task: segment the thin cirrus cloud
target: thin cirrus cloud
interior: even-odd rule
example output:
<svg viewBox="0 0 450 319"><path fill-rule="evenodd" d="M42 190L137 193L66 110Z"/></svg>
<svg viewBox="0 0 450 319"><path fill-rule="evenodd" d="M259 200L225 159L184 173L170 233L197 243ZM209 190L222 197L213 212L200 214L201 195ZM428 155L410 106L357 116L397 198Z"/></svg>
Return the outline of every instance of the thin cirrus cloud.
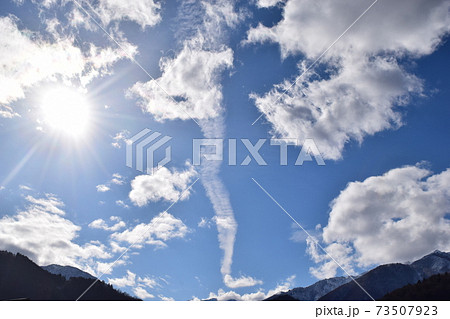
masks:
<svg viewBox="0 0 450 319"><path fill-rule="evenodd" d="M283 19L271 28L261 24L249 30L244 44L272 42L279 44L282 58L292 55L296 56L300 54L304 56L299 62L298 82L291 87L292 79L287 79L264 94L250 94L258 109L272 126L272 135L289 138L296 137L301 141L307 138L313 138L326 159L340 160L346 143L352 140L362 142L366 136L385 130L397 128L403 124L399 108L406 105L413 96L423 94L423 81L409 72L398 61L406 57L413 59L431 54L450 30L450 18L448 14L449 1L409 0L378 2L325 54L319 63L326 71L323 76L306 70L355 20L374 1L368 0L357 2L347 0L325 0L319 5L313 0L290 0L283 6ZM277 1L259 1L260 6L274 5Z"/></svg>
<svg viewBox="0 0 450 319"><path fill-rule="evenodd" d="M355 273L356 267L366 267L386 263L412 261L436 249L447 250L450 244L450 222L448 218L450 203L450 169L435 174L419 165L393 169L380 176L372 176L361 182L351 182L331 203L331 210L327 224L318 237L327 252L341 264L347 271ZM329 257L321 252L313 241L308 240L308 252L318 266L311 269L312 274L319 278L328 278L336 275L338 267Z"/></svg>

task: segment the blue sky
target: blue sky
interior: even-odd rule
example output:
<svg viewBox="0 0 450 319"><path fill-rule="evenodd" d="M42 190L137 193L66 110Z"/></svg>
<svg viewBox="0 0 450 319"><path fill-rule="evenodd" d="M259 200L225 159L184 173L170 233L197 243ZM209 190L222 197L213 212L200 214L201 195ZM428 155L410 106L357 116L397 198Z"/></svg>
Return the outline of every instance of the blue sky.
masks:
<svg viewBox="0 0 450 319"><path fill-rule="evenodd" d="M2 89L0 95L0 190L0 249L24 253L40 265L52 264L72 265L96 275L120 289L147 300L186 300L198 298L257 300L281 290L308 285L317 280L338 275L357 274L382 263L411 261L436 249L449 251L450 233L449 106L449 1L377 1L345 35L340 36L374 1L320 1L312 7L310 0L217 1L213 2L138 0L131 5L118 1L13 1L0 3L0 70ZM225 160L228 156L228 139L238 139L238 164L249 154L239 139L248 139L254 144L260 139L297 138L299 146L289 146L287 166L279 166L279 148L266 142L259 152L269 165L228 166L226 162L203 161L202 166L192 166L192 139L205 137L225 139ZM125 141L145 127L171 137L172 162L149 176L125 165ZM311 160L300 166L293 165L306 138L313 139L325 161L324 167ZM253 180L257 181L312 236L308 237ZM110 268L111 264L136 240L136 244Z"/></svg>

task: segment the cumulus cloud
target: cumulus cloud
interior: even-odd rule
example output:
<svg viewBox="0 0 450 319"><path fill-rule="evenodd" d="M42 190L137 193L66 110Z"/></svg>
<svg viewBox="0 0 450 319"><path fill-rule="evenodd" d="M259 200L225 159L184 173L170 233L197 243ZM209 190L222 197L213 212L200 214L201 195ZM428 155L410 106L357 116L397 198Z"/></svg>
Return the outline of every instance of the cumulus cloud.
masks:
<svg viewBox="0 0 450 319"><path fill-rule="evenodd" d="M136 97L143 110L153 115L155 119L159 121L179 119L185 120L192 119L205 119L217 117L222 111L221 103L222 99L221 87L219 83L219 72L232 66L233 60L233 54L230 48L212 51L203 50L202 46L206 40L200 36L192 40L186 41L182 50L174 59L166 58L159 61L162 73L161 77L144 83L140 82L136 83L128 92L128 97Z"/></svg>
<svg viewBox="0 0 450 319"><path fill-rule="evenodd" d="M450 18L448 14L449 1L407 0L378 3L347 33L327 53L320 62L325 71L315 74L307 69L373 1L327 0L318 4L312 0L289 0L284 7L282 20L272 28L261 25L249 30L245 43L275 42L280 45L282 57L301 54L305 57L299 64L300 74L296 79L297 83L291 87L292 79L284 81L265 94L261 95L252 94L255 104L272 126L273 136L300 139L313 138L326 159L341 159L344 146L350 140L362 142L365 137L387 129L397 128L403 123L398 107L407 104L412 95L422 93L423 88L422 81L404 69L398 61L404 57L415 58L433 53L450 29Z"/></svg>
<svg viewBox="0 0 450 319"><path fill-rule="evenodd" d="M53 194L46 194L44 198L35 198L30 195L25 198L31 204L28 209L35 212L40 212L44 213L47 212L59 215L65 215L65 212L61 209L64 207L64 203ZM28 190L32 190L29 187Z"/></svg>
<svg viewBox="0 0 450 319"><path fill-rule="evenodd" d="M154 298L154 295L150 294L147 290L142 287L139 286L132 289L133 293L139 298L144 299L149 299Z"/></svg>
<svg viewBox="0 0 450 319"><path fill-rule="evenodd" d="M189 229L183 222L183 221L166 212L163 212L156 216L147 224L141 223L132 228L124 230L123 232L116 232L111 235L111 239L121 242L126 242L129 244L135 243L135 247L141 247L145 244L153 245L160 248L167 246L166 241L176 238L183 238L188 234Z"/></svg>
<svg viewBox="0 0 450 319"><path fill-rule="evenodd" d="M190 195L190 190L187 190L197 173L192 165L188 165L187 169L182 171L178 171L174 169L171 170L163 166L151 175L141 175L136 177L131 183L131 190L129 197L133 204L141 207L146 205L150 202L156 202L161 200L170 201L176 201L179 197L181 201L188 199Z"/></svg>
<svg viewBox="0 0 450 319"><path fill-rule="evenodd" d="M272 7L278 4L278 3L285 2L282 0L258 0L256 3L257 7L262 8L267 8Z"/></svg>
<svg viewBox="0 0 450 319"><path fill-rule="evenodd" d="M127 275L123 277L117 278L108 278L109 283L119 288L132 287L132 291L138 298L145 299L150 299L155 297L151 294L145 289L148 288L152 289L157 286L161 286L156 279L148 277L139 277L134 273L127 269Z"/></svg>
<svg viewBox="0 0 450 319"><path fill-rule="evenodd" d="M125 255L119 260L110 262L97 262L95 266L96 267L91 268L90 273L95 274L98 276L106 274L111 274L116 267L125 265L129 262L127 261L128 257L129 256ZM111 252L116 252L113 248Z"/></svg>
<svg viewBox="0 0 450 319"><path fill-rule="evenodd" d="M126 224L120 218L120 217L115 216L110 216L110 220L116 223L112 226L108 226L104 219L97 219L92 222L87 226L94 229L100 229L114 232L122 228L126 227Z"/></svg>
<svg viewBox="0 0 450 319"><path fill-rule="evenodd" d="M110 190L110 187L107 186L103 184L98 185L96 186L97 192L106 192Z"/></svg>
<svg viewBox="0 0 450 319"><path fill-rule="evenodd" d="M323 242L326 251L350 272L354 272L355 267L366 267L382 263L403 262L415 260L437 249L447 251L450 244L450 222L448 218L450 203L450 168L436 175L421 166L408 166L400 168L392 169L383 175L370 177L361 182L351 182L331 203L331 210L328 222L319 238ZM321 278L335 276L337 269L336 264L318 249L313 241L308 240L308 251L312 257L320 266L310 270L316 277Z"/></svg>
<svg viewBox="0 0 450 319"><path fill-rule="evenodd" d="M161 17L160 13L161 9L161 4L159 1L149 0L137 0L126 2L119 0L100 0L97 7L93 7L99 15L103 23L106 25L113 21L118 21L125 20L132 21L140 25L144 29L148 26L153 26L157 24L161 21Z"/></svg>
<svg viewBox="0 0 450 319"><path fill-rule="evenodd" d="M111 185L123 185L125 182L124 177L117 173L114 173L112 176L111 180L110 180L104 184L101 184L96 186L97 192L107 192L111 190Z"/></svg>
<svg viewBox="0 0 450 319"><path fill-rule="evenodd" d="M227 274L224 277L224 283L225 283L227 287L232 288L251 287L257 285L262 285L263 281L255 279L251 277L247 276L243 276L236 278L231 277L231 275Z"/></svg>
<svg viewBox="0 0 450 319"><path fill-rule="evenodd" d="M78 3L95 18L100 18L101 22L106 26L112 22L129 21L136 22L143 30L148 26L153 26L157 24L161 21L161 2L153 0L137 0L126 2L119 0L101 0L90 3L78 0ZM93 23L80 8L78 4L74 4L69 16L73 25L81 25L90 30L95 27ZM48 9L56 5L62 5L71 1L61 0L31 0L43 8ZM13 0L21 4L23 0Z"/></svg>
<svg viewBox="0 0 450 319"><path fill-rule="evenodd" d="M113 142L110 144L115 148L119 149L121 148L123 143L125 143L130 135L130 132L127 130L121 130L121 131L115 134L113 138Z"/></svg>
<svg viewBox="0 0 450 319"><path fill-rule="evenodd" d="M69 220L64 218L65 213L61 208L65 205L53 195L48 195L43 198L35 198L31 196L25 197L29 204L25 210L20 211L14 215L6 215L0 219L0 245L2 248L12 252L19 252L24 254L40 265L52 264L69 265L85 269L94 264L96 259L106 259L111 257L106 246L98 242L90 242L83 245L80 245L75 242L81 227L74 224Z"/></svg>
<svg viewBox="0 0 450 319"><path fill-rule="evenodd" d="M119 185L123 185L125 183L124 178L124 177L117 173L114 173L113 176L112 180L111 178L111 183L114 184Z"/></svg>
<svg viewBox="0 0 450 319"><path fill-rule="evenodd" d="M132 271L127 270L127 275L123 277L119 278L109 278L108 281L111 284L119 288L134 286L136 281L136 274L131 272Z"/></svg>
<svg viewBox="0 0 450 319"><path fill-rule="evenodd" d="M210 292L208 299L215 298L219 301L237 300L240 301L255 301L262 300L282 291L286 291L292 288L293 283L295 279L295 274L284 281L284 282L278 285L273 289L266 292L262 289L258 290L257 292L244 294L240 294L233 291L226 291L221 289L216 293Z"/></svg>
<svg viewBox="0 0 450 319"><path fill-rule="evenodd" d="M127 209L129 208L129 204L128 206L123 200L116 200L116 202L115 202L117 206Z"/></svg>
<svg viewBox="0 0 450 319"><path fill-rule="evenodd" d="M16 116L12 103L20 99L25 98L27 90L43 81L53 81L60 79L65 82L76 81L81 85L86 85L94 78L109 73L112 65L116 62L126 57L121 51L109 48L100 48L90 43L84 51L75 45L76 40L74 36L61 35L57 33L47 36L18 27L19 20L15 16L0 17L0 41L1 45L0 54L0 84L3 88L0 93L1 116L6 117ZM136 52L136 47L123 40L123 47L133 56Z"/></svg>

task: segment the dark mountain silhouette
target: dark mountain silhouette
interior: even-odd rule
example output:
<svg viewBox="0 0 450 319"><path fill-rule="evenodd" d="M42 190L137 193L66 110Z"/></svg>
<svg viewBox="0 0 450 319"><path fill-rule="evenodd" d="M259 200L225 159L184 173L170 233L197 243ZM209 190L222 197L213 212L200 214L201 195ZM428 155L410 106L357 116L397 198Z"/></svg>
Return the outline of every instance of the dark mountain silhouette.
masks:
<svg viewBox="0 0 450 319"><path fill-rule="evenodd" d="M64 277L60 275L51 274L37 265L25 256L20 254L14 254L4 251L0 251L0 300L14 300L18 299L27 300L76 300L95 280L79 277L75 277L68 280ZM115 290L111 285L99 280L83 297L81 300L109 300L114 301L125 300L129 301L134 300L140 300L125 293Z"/></svg>
<svg viewBox="0 0 450 319"><path fill-rule="evenodd" d="M316 283L307 287L300 287L292 289L286 292L282 292L274 295L264 300L267 301L313 301L317 300L324 295L351 280L349 277L335 277L316 282Z"/></svg>
<svg viewBox="0 0 450 319"><path fill-rule="evenodd" d="M410 264L390 264L378 266L374 269L369 271L356 279L359 284L375 299L381 298L388 293L394 290L410 284L414 284L435 274L440 274L450 271L450 254L444 252L436 251ZM335 301L344 300L372 300L355 282L351 281L322 296L319 300Z"/></svg>
<svg viewBox="0 0 450 319"><path fill-rule="evenodd" d="M410 284L403 287L395 290L387 294L379 300L386 301L450 301L450 273L446 273L444 274L440 274L434 275L417 283L413 285Z"/></svg>

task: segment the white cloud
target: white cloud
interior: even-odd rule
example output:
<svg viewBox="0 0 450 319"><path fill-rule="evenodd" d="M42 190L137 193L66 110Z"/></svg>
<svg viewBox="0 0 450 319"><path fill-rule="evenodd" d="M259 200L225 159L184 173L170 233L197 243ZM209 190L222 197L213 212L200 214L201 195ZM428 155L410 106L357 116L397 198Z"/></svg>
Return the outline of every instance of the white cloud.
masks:
<svg viewBox="0 0 450 319"><path fill-rule="evenodd" d="M126 248L121 246L117 243L113 241L110 241L110 243L111 249L113 253L120 252L122 252L126 250Z"/></svg>
<svg viewBox="0 0 450 319"><path fill-rule="evenodd" d="M14 110L10 107L6 105L0 105L0 117L4 118L8 118L10 119L16 117L20 117L20 115L18 113L14 112Z"/></svg>
<svg viewBox="0 0 450 319"><path fill-rule="evenodd" d="M118 185L123 185L125 183L124 179L120 174L116 173L114 173L113 176L112 180L111 178L111 183Z"/></svg>
<svg viewBox="0 0 450 319"><path fill-rule="evenodd" d="M96 186L97 192L106 192L110 190L111 189L107 186L103 184L98 185Z"/></svg>
<svg viewBox="0 0 450 319"><path fill-rule="evenodd" d="M78 2L83 5L84 9L89 12L95 19L100 18L102 23L107 26L112 22L129 21L135 22L144 29L148 26L153 26L157 24L161 21L161 5L160 1L150 0L137 0L126 2L119 0L100 0L97 2L84 4L82 0ZM70 21L73 26L81 25L90 30L94 29L95 26L88 16L77 5L73 5L73 10L69 13ZM31 1L46 9L59 4L64 4L70 1L62 0L33 0ZM23 3L23 0L13 0L19 3ZM94 9L95 13L92 12Z"/></svg>
<svg viewBox="0 0 450 319"><path fill-rule="evenodd" d="M111 238L117 241L126 242L130 244L135 243L135 247L140 247L144 244L154 245L158 247L167 247L166 241L176 238L183 238L188 234L189 230L187 226L179 219L168 213L164 212L156 216L147 224L143 223L139 224L133 228L120 232L112 233Z"/></svg>
<svg viewBox="0 0 450 319"><path fill-rule="evenodd" d="M350 140L362 141L366 136L402 125L401 116L397 106L406 105L411 94L422 94L422 81L405 70L398 62L401 58L410 57L415 58L432 53L450 29L450 18L447 13L450 1L402 0L377 4L344 36L335 45L324 57L321 62L326 71L321 75L310 72L297 82L287 94L281 93L290 87L292 78L277 85L269 92L261 96L255 94L251 95L258 108L272 125L273 135L288 138L298 138L301 142L306 138L313 138L326 159L341 159L344 146ZM283 19L276 25L272 27L259 26L250 30L246 43L263 42L268 41L278 43L281 48L282 57L303 53L306 59L299 64L300 75L373 1L361 1L356 4L349 0L334 1L330 0L322 1L319 6L314 0L292 0L287 2L284 8Z"/></svg>
<svg viewBox="0 0 450 319"><path fill-rule="evenodd" d="M156 120L160 121L177 119L188 120L192 118L199 120L217 117L223 111L221 106L222 94L218 76L221 71L232 66L233 60L233 54L230 48L214 51L206 51L201 48L205 40L200 36L192 40L185 42L183 50L173 59L167 58L160 61L162 77L143 83L138 81L128 92L128 96L138 98L138 102L144 111L152 114Z"/></svg>
<svg viewBox="0 0 450 319"><path fill-rule="evenodd" d="M157 286L160 286L155 279L152 279L148 277L139 277L134 273L127 269L127 275L123 277L119 278L108 278L108 282L113 285L119 288L131 287L134 294L139 298L143 299L147 299L154 298L154 295L150 294L144 287L153 288Z"/></svg>
<svg viewBox="0 0 450 319"><path fill-rule="evenodd" d="M115 202L117 206L127 209L129 208L129 204L128 206L123 200L116 200L116 202Z"/></svg>
<svg viewBox="0 0 450 319"><path fill-rule="evenodd" d="M121 130L120 132L116 133L114 137L113 138L113 142L110 144L115 148L119 149L121 148L123 143L125 143L130 135L130 132L127 130Z"/></svg>
<svg viewBox="0 0 450 319"><path fill-rule="evenodd" d="M97 259L106 259L112 257L107 251L107 247L97 242L92 242L81 245L74 242L77 237L81 227L74 224L69 220L62 217L65 213L60 209L65 205L53 195L48 195L44 198L35 198L27 195L26 200L30 203L26 210L21 211L12 216L6 215L0 219L0 245L2 248L12 252L21 252L40 265L52 264L69 265L84 269L88 269L89 265L94 264Z"/></svg>
<svg viewBox="0 0 450 319"><path fill-rule="evenodd" d="M159 298L163 301L175 301L175 299L171 297L167 297L162 295L158 295Z"/></svg>
<svg viewBox="0 0 450 319"><path fill-rule="evenodd" d="M262 300L282 291L286 291L292 288L293 283L295 279L295 274L284 281L284 282L278 285L273 289L266 292L262 289L258 290L257 292L244 294L239 294L234 291L225 291L222 289L219 290L217 294L212 292L209 295L208 299L215 298L219 301L235 300L240 301L257 301Z"/></svg>
<svg viewBox="0 0 450 319"><path fill-rule="evenodd" d="M41 198L37 199L30 195L26 197L26 200L32 204L28 208L28 210L38 212L43 212L43 213L47 212L59 215L65 215L65 212L61 209L64 207L64 203L60 200L53 194L45 194L45 198Z"/></svg>
<svg viewBox="0 0 450 319"><path fill-rule="evenodd" d="M205 138L223 138L225 129L222 87L219 79L222 72L233 67L233 52L225 43L229 29L235 27L244 15L235 11L234 2L218 0L213 3L203 2L201 7L189 4L182 7L184 11L193 12L188 29L197 30L194 36L184 41L181 51L177 53L176 58L164 58L160 60L161 77L144 83L138 82L128 91L129 97L136 97L142 109L159 121L180 119L184 120L197 119ZM221 269L222 276L231 276L231 269L237 225L227 190L219 177L220 163L207 162L200 169L201 179L216 214L215 219L218 231L219 246L224 252ZM158 192L157 186L148 185L144 188L135 178L136 189L147 189L151 187L151 191L130 193L130 199L140 206L161 199L167 199L167 194L174 194L170 189L162 194ZM139 182L152 180L152 177L145 176L139 177ZM197 16L199 9L202 13L201 18ZM227 282L233 283L232 279Z"/></svg>
<svg viewBox="0 0 450 319"><path fill-rule="evenodd" d="M96 188L98 192L107 192L111 190L111 186L112 184L117 185L123 185L125 182L124 177L117 173L115 173L112 175L112 179L104 184L97 185Z"/></svg>
<svg viewBox="0 0 450 319"><path fill-rule="evenodd" d="M260 8L267 8L275 6L279 3L285 2L285 0L257 0L256 5Z"/></svg>
<svg viewBox="0 0 450 319"><path fill-rule="evenodd" d="M17 18L13 16L0 17L0 84L2 88L0 96L1 113L3 117L9 117L16 116L12 103L20 99L25 98L27 90L43 81L54 81L59 79L64 82L77 81L82 85L86 85L94 78L110 73L111 66L116 62L126 57L119 49L99 48L91 44L83 51L75 45L76 40L74 36L51 33L51 40L39 33L19 28ZM119 40L132 56L136 54L136 48L124 40Z"/></svg>
<svg viewBox="0 0 450 319"><path fill-rule="evenodd" d="M108 282L113 285L119 288L134 286L136 281L136 274L131 272L132 271L127 270L127 275L123 277L119 278L108 278Z"/></svg>
<svg viewBox="0 0 450 319"><path fill-rule="evenodd" d="M19 185L19 189L21 190L30 191L33 189L28 186L24 185Z"/></svg>
<svg viewBox="0 0 450 319"><path fill-rule="evenodd" d="M257 285L262 285L264 281L255 279L249 276L243 276L236 278L231 277L229 274L225 274L223 279L226 286L230 288L234 288L251 287Z"/></svg>
<svg viewBox="0 0 450 319"><path fill-rule="evenodd" d="M181 196L180 200L185 200L189 198L191 191L187 190L197 173L192 165L188 165L187 169L183 171L178 171L174 169L172 171L165 167L162 167L151 175L141 175L136 177L131 183L131 187L132 189L129 195L130 200L137 206L144 206L151 202L156 202L161 200L172 201L176 201Z"/></svg>
<svg viewBox="0 0 450 319"><path fill-rule="evenodd" d="M116 222L113 226L108 226L106 222L102 219L97 219L92 222L87 226L94 229L101 229L114 232L127 226L126 225L120 218L116 220L116 216L112 216L109 220Z"/></svg>
<svg viewBox="0 0 450 319"><path fill-rule="evenodd" d="M419 166L407 166L402 168L392 169L383 175L370 177L363 181L350 183L331 204L331 210L327 226L323 228L321 239L326 249L347 271L354 272L355 267L365 267L385 263L412 261L425 255L436 249L447 250L450 244L450 221L446 216L450 211L450 169L434 175L428 170ZM314 261L322 264L317 268L313 268L311 273L320 278L334 276L338 266L319 250L313 242L308 241L308 250Z"/></svg>
<svg viewBox="0 0 450 319"><path fill-rule="evenodd" d="M106 274L111 274L115 267L122 266L127 264L127 255L124 255L122 258L116 261L110 262L97 262L96 265L95 269L91 269L91 273L96 274L98 276ZM112 252L116 252L113 248Z"/></svg>
<svg viewBox="0 0 450 319"><path fill-rule="evenodd" d="M155 279L147 277L142 277L144 278L139 277L137 282L149 288L154 288L158 286L161 286Z"/></svg>
<svg viewBox="0 0 450 319"><path fill-rule="evenodd" d="M361 53L375 53L385 51L393 51L401 53L411 52L415 55L431 54L439 43L443 35L450 30L448 11L449 1L407 0L399 0L386 3L378 3L343 37L338 41L326 58L339 57L347 53L348 49ZM248 42L256 42L271 41L279 44L284 57L290 54L305 53L309 59L316 58L366 9L372 4L374 0L364 0L357 3L350 0L325 0L318 4L313 0L288 0L284 8L283 18L279 23L272 27L259 26L248 31Z"/></svg>
<svg viewBox="0 0 450 319"><path fill-rule="evenodd" d="M198 227L203 228L210 228L211 226L212 220L207 219L209 218L202 217L200 221L198 223Z"/></svg>
<svg viewBox="0 0 450 319"><path fill-rule="evenodd" d="M98 7L95 8L97 13L99 14L102 21L106 25L113 21L127 20L135 22L140 25L143 29L147 26L153 26L157 24L161 21L161 17L160 13L161 5L159 1L149 0L137 0L126 2L119 0L100 0Z"/></svg>
<svg viewBox="0 0 450 319"><path fill-rule="evenodd" d="M151 294L146 290L142 287L139 286L132 289L133 293L139 298L142 299L149 299L154 298L154 295Z"/></svg>

